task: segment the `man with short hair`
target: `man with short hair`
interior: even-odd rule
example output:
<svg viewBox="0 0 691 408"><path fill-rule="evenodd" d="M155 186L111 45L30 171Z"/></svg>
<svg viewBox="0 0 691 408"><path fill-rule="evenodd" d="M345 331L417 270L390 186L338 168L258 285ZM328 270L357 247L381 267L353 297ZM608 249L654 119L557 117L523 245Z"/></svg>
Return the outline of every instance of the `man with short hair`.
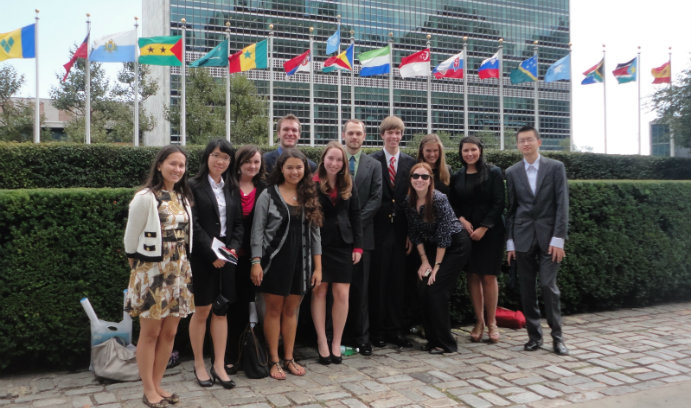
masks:
<svg viewBox="0 0 691 408"><path fill-rule="evenodd" d="M374 248L374 239L373 218L380 206L382 193L382 177L381 168L378 162L364 153L361 148L366 136L364 123L357 119L349 119L344 124L342 136L346 146L347 165L353 179L353 187L357 192L359 198L361 219L363 234L363 253L361 261L354 265L349 298L349 313L347 319L346 333L353 337L353 341L361 354L367 356L372 354L369 329L370 322L369 315L369 284L371 255Z"/></svg>
<svg viewBox="0 0 691 408"><path fill-rule="evenodd" d="M536 289L536 278L539 274L547 321L550 326L554 353L567 356L569 352L563 341L560 307L560 294L557 284L557 275L561 262L565 256L564 245L567 236L569 199L565 168L562 162L541 156L538 151L542 141L537 130L529 126L523 126L516 134L517 147L524 159L506 170L506 176L508 196L508 211L506 219L507 239L507 259L509 263L515 259L518 272L522 306L526 318L529 340L524 346L525 351L534 351L540 348L543 343Z"/></svg>
<svg viewBox="0 0 691 408"><path fill-rule="evenodd" d="M287 148L297 148L297 144L300 138L301 126L299 119L293 114L287 114L278 120L276 129L279 145L276 150L268 152L263 155L264 164L267 174L271 173L280 154ZM316 163L308 158L308 162L312 172L316 171Z"/></svg>
<svg viewBox="0 0 691 408"><path fill-rule="evenodd" d="M382 203L374 219L375 248L372 257L372 266L370 274L370 307L372 343L376 346L383 347L387 341L401 347L413 346L404 334L403 312L405 308L405 288L407 223L404 211L409 182L409 173L416 160L401 151L399 147L405 127L404 123L398 116L389 116L382 121L379 128L380 135L384 143L384 148L370 156L379 162L382 174Z"/></svg>

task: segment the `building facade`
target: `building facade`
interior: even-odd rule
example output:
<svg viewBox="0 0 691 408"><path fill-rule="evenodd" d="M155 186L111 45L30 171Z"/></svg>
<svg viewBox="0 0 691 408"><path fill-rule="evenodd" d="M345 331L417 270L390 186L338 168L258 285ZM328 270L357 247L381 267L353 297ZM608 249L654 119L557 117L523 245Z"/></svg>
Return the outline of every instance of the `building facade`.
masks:
<svg viewBox="0 0 691 408"><path fill-rule="evenodd" d="M463 38L467 36L468 107L464 106L463 81L458 79L431 79L432 132L446 132L455 141L463 136L466 125L470 134L480 136L491 148L499 145L500 117L498 79L478 79L477 70L482 61L497 52L499 39L503 38L503 91L505 143L511 149L515 130L526 124L538 126L544 140L543 149L568 148L570 132L570 82L543 83L542 79L549 65L569 53L569 0L503 1L499 0L196 0L151 0L143 3L143 36L181 34L180 19L186 18L186 46L188 63L200 57L225 39L226 21L231 23L230 53L270 36L269 25L273 24L273 118L294 112L303 122L303 139L309 139L309 73L300 73L288 78L283 72L283 62L309 49L309 28L313 26L314 98L314 139L318 145L338 137L338 73L321 73L321 64L329 57L325 54L326 40L337 28L341 16L341 46L343 50L353 41L355 45L355 74L341 73L341 119L349 119L353 108L355 117L363 120L367 127L369 145L379 145L377 126L389 112L389 76L359 77L358 54L387 45L391 37L394 53L394 113L402 118L408 127L404 140L410 140L414 135L427 132L427 78L401 79L397 68L402 57L426 48L429 34L432 67L463 49ZM534 41L538 41L538 111L539 123L535 124L533 83L511 85L508 74L522 61L534 55ZM152 67L161 87L158 95L147 100L149 107L177 104L179 81L178 68ZM163 144L177 139L176 130L160 122L147 138L147 144ZM269 70L254 70L242 74L253 80L262 95L269 95ZM212 75L223 76L223 69L211 69ZM468 124L464 123L464 112L468 109Z"/></svg>

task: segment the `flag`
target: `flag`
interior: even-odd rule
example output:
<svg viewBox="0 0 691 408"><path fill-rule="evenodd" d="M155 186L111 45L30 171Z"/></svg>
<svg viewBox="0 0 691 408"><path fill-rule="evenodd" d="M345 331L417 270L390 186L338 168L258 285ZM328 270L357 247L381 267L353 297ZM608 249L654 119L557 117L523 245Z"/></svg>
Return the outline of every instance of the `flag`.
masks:
<svg viewBox="0 0 691 408"><path fill-rule="evenodd" d="M604 82L603 81L604 57L601 61L583 73L586 77L582 80L581 84L588 84Z"/></svg>
<svg viewBox="0 0 691 408"><path fill-rule="evenodd" d="M199 59L194 61L190 65L190 67L224 67L228 65L228 41L222 41L205 55Z"/></svg>
<svg viewBox="0 0 691 408"><path fill-rule="evenodd" d="M156 37L143 37L138 39L139 53L139 63L144 64L170 66L182 66L182 56L183 46L181 36L158 36Z"/></svg>
<svg viewBox="0 0 691 408"><path fill-rule="evenodd" d="M87 52L89 37L89 33L87 35L81 44L74 53L71 58L69 62L63 65L66 71L66 72L62 80L63 83L67 78L72 67L78 58L87 58Z"/></svg>
<svg viewBox="0 0 691 408"><path fill-rule="evenodd" d="M654 78L653 84L666 83L671 83L671 63L672 62L668 61L661 66L656 68L652 68L651 72Z"/></svg>
<svg viewBox="0 0 691 408"><path fill-rule="evenodd" d="M91 53L89 57L90 61L105 62L134 62L136 58L137 30L130 30L102 37L94 41Z"/></svg>
<svg viewBox="0 0 691 408"><path fill-rule="evenodd" d="M483 60L478 70L478 74L480 79L494 78L499 78L499 60L498 53L495 53L493 56L487 59Z"/></svg>
<svg viewBox="0 0 691 408"><path fill-rule="evenodd" d="M463 50L461 52L452 56L441 63L436 67L434 69L432 73L438 79L445 77L448 78L463 78L464 74L464 61L465 59Z"/></svg>
<svg viewBox="0 0 691 408"><path fill-rule="evenodd" d="M346 50L339 54L331 57L326 60L323 65L322 72L331 72L337 69L348 70L352 70L354 53L354 44L351 44Z"/></svg>
<svg viewBox="0 0 691 408"><path fill-rule="evenodd" d="M430 49L427 48L402 58L399 67L401 77L404 78L426 76L430 75Z"/></svg>
<svg viewBox="0 0 691 408"><path fill-rule="evenodd" d="M386 74L390 73L390 47L388 44L387 46L362 53L357 56L362 66L360 72L360 76L363 77Z"/></svg>
<svg viewBox="0 0 691 408"><path fill-rule="evenodd" d="M303 53L285 62L284 62L283 66L287 76L291 76L298 72L310 72L311 68L311 61L310 50L308 50Z"/></svg>
<svg viewBox="0 0 691 408"><path fill-rule="evenodd" d="M340 24L335 33L333 34L327 39L326 48L326 55L333 54L331 53L337 52L340 44Z"/></svg>
<svg viewBox="0 0 691 408"><path fill-rule="evenodd" d="M637 57L625 63L619 63L616 67L612 72L619 84L636 81L637 77Z"/></svg>
<svg viewBox="0 0 691 408"><path fill-rule="evenodd" d="M244 72L253 69L266 69L268 66L268 40L264 40L250 45L232 55L228 58L229 64L228 63L230 73Z"/></svg>
<svg viewBox="0 0 691 408"><path fill-rule="evenodd" d="M15 58L35 58L35 23L7 33L0 34L0 61Z"/></svg>
<svg viewBox="0 0 691 408"><path fill-rule="evenodd" d="M534 56L530 58L523 61L519 64L518 68L511 71L510 75L510 79L512 84L518 84L520 83L538 81L537 64L537 58L538 57Z"/></svg>
<svg viewBox="0 0 691 408"><path fill-rule="evenodd" d="M549 67L546 73L544 78L544 82L547 83L562 80L570 80L570 53L557 61Z"/></svg>

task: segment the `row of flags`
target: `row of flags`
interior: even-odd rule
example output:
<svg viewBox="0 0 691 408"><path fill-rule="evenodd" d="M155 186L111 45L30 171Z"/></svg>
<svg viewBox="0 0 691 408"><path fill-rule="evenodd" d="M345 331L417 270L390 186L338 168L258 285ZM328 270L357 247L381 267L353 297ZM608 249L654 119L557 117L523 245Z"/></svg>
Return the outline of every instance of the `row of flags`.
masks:
<svg viewBox="0 0 691 408"><path fill-rule="evenodd" d="M612 73L616 80L620 84L636 81L638 77L638 57L636 57L627 62L618 64ZM604 70L605 62L604 58L583 73L585 77L580 84L584 85L603 82L605 73ZM671 83L671 61L667 61L662 66L651 69L651 73L654 79L652 84Z"/></svg>

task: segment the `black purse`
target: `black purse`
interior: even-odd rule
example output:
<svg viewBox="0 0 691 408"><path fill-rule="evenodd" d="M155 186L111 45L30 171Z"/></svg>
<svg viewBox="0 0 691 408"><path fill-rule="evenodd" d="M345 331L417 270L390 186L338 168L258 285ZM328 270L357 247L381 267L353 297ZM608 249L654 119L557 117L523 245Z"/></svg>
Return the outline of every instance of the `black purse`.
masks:
<svg viewBox="0 0 691 408"><path fill-rule="evenodd" d="M219 270L219 288L220 292L212 304L212 309L214 314L218 316L224 316L227 314L230 304L229 300L222 294L222 270Z"/></svg>
<svg viewBox="0 0 691 408"><path fill-rule="evenodd" d="M261 342L256 336L251 324L248 324L240 336L238 361L239 365L245 373L248 378L255 379L261 379L269 376L268 356Z"/></svg>

